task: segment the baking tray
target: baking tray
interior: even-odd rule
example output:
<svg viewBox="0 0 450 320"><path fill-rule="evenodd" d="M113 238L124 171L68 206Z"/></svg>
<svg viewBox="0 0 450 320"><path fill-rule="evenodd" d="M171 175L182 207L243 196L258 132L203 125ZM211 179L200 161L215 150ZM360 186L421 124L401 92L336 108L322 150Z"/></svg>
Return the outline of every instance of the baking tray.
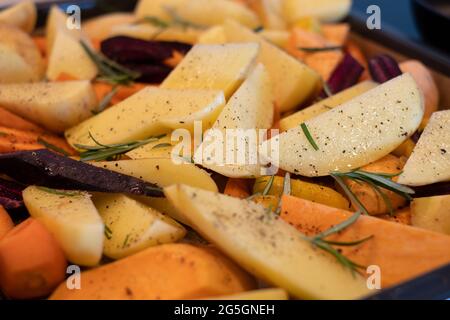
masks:
<svg viewBox="0 0 450 320"><path fill-rule="evenodd" d="M348 19L352 27L351 39L360 46L367 57L381 53L389 53L400 61L413 58L421 61L427 65L432 71L441 95L441 109L450 109L450 57L439 54L430 48L420 46L405 40L401 34L397 33L392 29L383 28L383 31L368 32L365 23L366 17L359 12L352 11ZM364 299L368 300L439 300L450 299L450 264L390 288L385 289ZM82 10L82 20L109 12L126 11L132 11L137 1L133 0L122 1L116 0L36 0L38 9L38 26L43 26L49 9L52 5L56 4L63 8L73 4L79 5ZM0 4L0 9L7 6L17 0L9 0ZM2 299L0 292L0 300Z"/></svg>

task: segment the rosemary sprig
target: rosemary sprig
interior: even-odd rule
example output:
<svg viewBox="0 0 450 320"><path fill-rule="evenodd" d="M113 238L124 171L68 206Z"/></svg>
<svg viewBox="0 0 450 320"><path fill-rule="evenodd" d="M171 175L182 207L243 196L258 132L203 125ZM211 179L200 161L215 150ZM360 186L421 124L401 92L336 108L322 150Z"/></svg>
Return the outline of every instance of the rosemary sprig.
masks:
<svg viewBox="0 0 450 320"><path fill-rule="evenodd" d="M170 147L173 145L170 143L161 143L159 144L158 144L152 147L152 149L156 149L168 147Z"/></svg>
<svg viewBox="0 0 450 320"><path fill-rule="evenodd" d="M88 44L81 40L80 42L83 48L87 54L97 67L99 71L99 75L98 79L104 81L114 84L129 85L140 76L140 73L136 72L125 67L108 58L102 54L98 52L93 51Z"/></svg>
<svg viewBox="0 0 450 320"><path fill-rule="evenodd" d="M156 27L163 29L170 27L170 23L167 22L158 17L154 16L144 16L144 17L138 20L135 24L146 23L148 23Z"/></svg>
<svg viewBox="0 0 450 320"><path fill-rule="evenodd" d="M323 89L327 97L329 97L333 96L333 93L331 89L326 81L322 81L323 83Z"/></svg>
<svg viewBox="0 0 450 320"><path fill-rule="evenodd" d="M42 191L53 194L57 195L73 197L76 196L80 196L81 194L81 192L75 191L71 191L59 190L47 187L39 186L37 188Z"/></svg>
<svg viewBox="0 0 450 320"><path fill-rule="evenodd" d="M301 126L303 132L311 145L316 151L320 149L319 148L313 138L306 124L304 123L303 123L299 126Z"/></svg>
<svg viewBox="0 0 450 320"><path fill-rule="evenodd" d="M275 214L279 216L281 212L282 198L283 195L290 195L291 193L291 186L290 173L288 172L286 172L284 177L283 184L283 188L280 194L275 212Z"/></svg>
<svg viewBox="0 0 450 320"><path fill-rule="evenodd" d="M113 98L117 93L119 89L119 85L117 84L115 84L109 92L103 97L98 106L98 110L96 110L96 114L97 114L103 111L110 103Z"/></svg>
<svg viewBox="0 0 450 320"><path fill-rule="evenodd" d="M310 53L320 52L331 51L341 50L344 48L341 46L328 46L326 47L298 47L299 50Z"/></svg>
<svg viewBox="0 0 450 320"><path fill-rule="evenodd" d="M268 181L263 191L262 196L266 196L270 191L270 190L272 187L274 180L275 176L273 174Z"/></svg>
<svg viewBox="0 0 450 320"><path fill-rule="evenodd" d="M92 161L107 160L112 158L117 157L125 153L148 143L156 141L165 136L165 134L163 135L151 137L147 139L118 144L103 144L96 140L93 135L89 131L89 136L97 146L91 146L78 144L74 144L76 148L86 150L79 154L82 161Z"/></svg>
<svg viewBox="0 0 450 320"><path fill-rule="evenodd" d="M104 227L104 234L105 236L109 241L112 237L112 231L106 224Z"/></svg>
<svg viewBox="0 0 450 320"><path fill-rule="evenodd" d="M37 142L47 148L54 151L64 155L67 156L69 156L69 153L63 149L57 146L56 146L49 142L45 140L41 137L38 137Z"/></svg>
<svg viewBox="0 0 450 320"><path fill-rule="evenodd" d="M125 239L124 240L122 247L122 248L126 248L127 244L128 246L128 242L130 235L131 234L127 234Z"/></svg>

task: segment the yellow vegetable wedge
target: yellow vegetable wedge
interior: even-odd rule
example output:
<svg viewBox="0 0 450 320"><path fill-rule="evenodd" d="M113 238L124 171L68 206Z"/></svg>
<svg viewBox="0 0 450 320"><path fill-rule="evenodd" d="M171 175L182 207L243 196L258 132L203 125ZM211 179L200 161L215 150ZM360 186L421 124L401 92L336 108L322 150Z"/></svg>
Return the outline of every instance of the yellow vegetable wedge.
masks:
<svg viewBox="0 0 450 320"><path fill-rule="evenodd" d="M319 83L319 77L317 73L299 61L271 43L258 34L247 28L233 21L227 21L225 24L225 33L228 42L255 42L260 44L261 48L258 58L258 61L264 64L267 69L272 81L276 100L282 112L288 111L293 109L310 97L317 88Z"/></svg>
<svg viewBox="0 0 450 320"><path fill-rule="evenodd" d="M28 33L32 32L35 26L37 18L37 13L36 6L33 1L25 0L27 1L23 1L17 2L17 4L1 11L0 14L0 23L5 24L11 25L19 28Z"/></svg>
<svg viewBox="0 0 450 320"><path fill-rule="evenodd" d="M97 194L93 196L93 201L105 225L105 235L103 251L106 256L115 259L120 259L143 250L145 248L162 244L175 242L184 237L186 231L182 226L170 218L151 208L123 194Z"/></svg>
<svg viewBox="0 0 450 320"><path fill-rule="evenodd" d="M340 105L376 87L378 85L374 82L369 80L358 84L341 92L337 94L322 100L293 114L286 117L280 120L280 130L285 131L298 126L304 122L330 110L331 109Z"/></svg>
<svg viewBox="0 0 450 320"><path fill-rule="evenodd" d="M336 22L346 17L350 10L352 2L351 0L283 0L283 13L289 23L294 23L300 19L303 18L312 16L317 18L324 22Z"/></svg>
<svg viewBox="0 0 450 320"><path fill-rule="evenodd" d="M450 235L450 195L442 195L444 196L439 196L419 198L414 199L411 204L411 221L412 225L421 228Z"/></svg>
<svg viewBox="0 0 450 320"><path fill-rule="evenodd" d="M259 45L255 43L249 43L245 44L205 45L195 45L177 66L161 84L161 88L184 89L207 89L222 90L227 100L240 85L243 82L254 63L259 52Z"/></svg>
<svg viewBox="0 0 450 320"><path fill-rule="evenodd" d="M137 93L97 115L66 131L66 138L70 144L95 145L90 136L89 132L100 142L104 144L112 144L123 143L143 139L179 128L187 128L192 129L194 121L203 121L203 127L210 127L224 106L225 100L222 92L215 90L180 90L146 87Z"/></svg>
<svg viewBox="0 0 450 320"><path fill-rule="evenodd" d="M333 171L346 171L358 168L382 158L394 150L416 131L419 126L423 116L423 101L421 92L416 83L410 74L403 74L331 110L305 122L306 128L299 126L286 131L263 143L261 150L269 149L268 145L278 147L279 159L263 154L266 160L291 173L312 177L329 175ZM313 142L318 147L314 149Z"/></svg>
<svg viewBox="0 0 450 320"><path fill-rule="evenodd" d="M244 200L183 185L174 185L164 189L166 196L190 222L194 229L211 241L251 273L264 280L278 287L285 289L294 297L308 299L353 299L363 297L369 293L364 279L357 275L353 276L349 270L342 267L333 257L322 251L317 250L307 241L303 240L300 233L294 228L266 210L261 206L248 200Z"/></svg>
<svg viewBox="0 0 450 320"><path fill-rule="evenodd" d="M262 289L244 292L231 295L210 298L209 300L288 300L289 298L288 293L284 289L276 288L270 288L268 289Z"/></svg>

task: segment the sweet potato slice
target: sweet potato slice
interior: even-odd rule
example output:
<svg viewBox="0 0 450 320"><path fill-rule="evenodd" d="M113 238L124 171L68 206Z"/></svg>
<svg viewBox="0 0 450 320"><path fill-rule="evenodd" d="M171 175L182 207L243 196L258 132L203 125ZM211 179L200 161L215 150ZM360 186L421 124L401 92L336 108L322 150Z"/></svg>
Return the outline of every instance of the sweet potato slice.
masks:
<svg viewBox="0 0 450 320"><path fill-rule="evenodd" d="M413 278L446 264L450 263L450 237L445 235L368 216L361 216L356 222L340 233L332 236L328 240L348 242L358 240L372 235L373 238L357 246L347 247L341 247L343 254L354 262L364 266L376 265L381 268L381 283L383 288L398 284L409 279ZM333 208L306 200L288 196L283 196L281 217L300 231L308 235L313 235L326 230L349 218L353 212Z"/></svg>
<svg viewBox="0 0 450 320"><path fill-rule="evenodd" d="M0 204L0 241L14 226L14 224L11 218L6 210Z"/></svg>
<svg viewBox="0 0 450 320"><path fill-rule="evenodd" d="M38 133L44 132L44 129L33 123L1 107L0 108L0 126L5 127L28 131L30 131Z"/></svg>

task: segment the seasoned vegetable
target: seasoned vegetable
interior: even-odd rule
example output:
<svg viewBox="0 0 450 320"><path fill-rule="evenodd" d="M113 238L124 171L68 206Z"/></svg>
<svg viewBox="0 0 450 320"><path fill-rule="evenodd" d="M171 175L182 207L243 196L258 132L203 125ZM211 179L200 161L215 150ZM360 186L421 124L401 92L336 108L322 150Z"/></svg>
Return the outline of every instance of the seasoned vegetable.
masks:
<svg viewBox="0 0 450 320"><path fill-rule="evenodd" d="M84 266L94 266L98 264L102 255L104 231L104 225L97 211L90 198L89 194L77 191L58 190L42 187L30 186L23 191L24 202L31 216L43 223L46 227L53 235L61 247L68 260L76 264Z"/></svg>
<svg viewBox="0 0 450 320"><path fill-rule="evenodd" d="M8 213L4 208L4 207L0 205L0 241L14 226L14 224L11 218Z"/></svg>
<svg viewBox="0 0 450 320"><path fill-rule="evenodd" d="M3 293L10 298L15 299L22 299L41 298L51 293L54 288L64 280L67 263L63 253L58 244L53 237L41 223L35 219L29 218L10 231L4 238L0 240L0 287Z"/></svg>
<svg viewBox="0 0 450 320"><path fill-rule="evenodd" d="M311 177L328 175L332 171L346 171L357 168L377 160L393 151L418 128L423 116L423 102L417 85L409 74L404 74L361 95L325 113L305 122L314 140L319 147L317 151L313 148L300 126L284 132L268 141L264 142L262 149L279 142L279 167L289 172ZM270 155L261 154L268 162L277 163L276 159L271 159Z"/></svg>
<svg viewBox="0 0 450 320"><path fill-rule="evenodd" d="M189 219L194 229L218 246L250 272L269 283L282 287L295 297L299 298L328 299L348 299L361 297L369 293L364 281L359 276L353 275L330 256L316 249L299 235L295 229L282 221L263 207L248 200L243 200L182 185L173 185L165 189L165 194L174 205Z"/></svg>
<svg viewBox="0 0 450 320"><path fill-rule="evenodd" d="M0 205L7 209L14 209L19 208L23 206L22 191L25 187L21 184L11 181L0 178Z"/></svg>
<svg viewBox="0 0 450 320"><path fill-rule="evenodd" d="M44 132L44 129L43 129L35 124L1 107L0 108L0 126L11 128L39 133Z"/></svg>
<svg viewBox="0 0 450 320"><path fill-rule="evenodd" d="M186 230L179 224L170 218L147 206L122 194L99 194L94 196L93 201L105 225L105 236L103 250L104 254L109 257L115 259L120 259L143 250L148 247L174 242L179 240L184 237Z"/></svg>
<svg viewBox="0 0 450 320"><path fill-rule="evenodd" d="M416 145L410 157L406 163L403 172L399 177L398 183L414 186L419 186L441 182L450 181L450 110L446 110L434 113Z"/></svg>
<svg viewBox="0 0 450 320"><path fill-rule="evenodd" d="M147 183L139 179L100 168L62 156L47 150L39 150L35 151L24 151L0 155L0 172L6 174L23 183L40 185L49 187L78 190L105 192L128 193L128 194L154 196L158 197L162 195L161 190L153 184Z"/></svg>
<svg viewBox="0 0 450 320"><path fill-rule="evenodd" d="M207 247L198 247L186 244L167 244L147 249L118 261L82 273L83 285L80 290L69 290L63 282L49 298L53 300L82 300L105 299L112 300L123 299L128 300L193 299L204 298L237 293L254 289L255 285L254 280L241 270L238 266L214 249Z"/></svg>
<svg viewBox="0 0 450 320"><path fill-rule="evenodd" d="M336 22L346 17L350 10L352 2L351 0L323 0L319 1L315 0L285 0L283 3L283 13L289 23L293 23L302 18L311 16L319 18L322 22Z"/></svg>
<svg viewBox="0 0 450 320"><path fill-rule="evenodd" d="M17 4L5 9L0 12L0 23L9 25L17 27L28 33L32 32L35 26L37 18L37 12L36 7L33 1L25 0L27 1L23 1L17 2Z"/></svg>
<svg viewBox="0 0 450 320"><path fill-rule="evenodd" d="M368 63L370 72L373 79L379 83L383 83L388 81L401 75L402 73L398 64L396 60L392 57L386 54L381 54L370 59Z"/></svg>
<svg viewBox="0 0 450 320"><path fill-rule="evenodd" d="M349 202L339 193L331 188L308 182L303 181L299 179L290 179L291 187L291 195L330 206L342 209L349 209ZM267 193L268 194L278 196L282 194L283 186L283 178L279 176L275 176ZM269 183L271 177L264 177L256 179L253 189L253 194L263 193L263 191Z"/></svg>
<svg viewBox="0 0 450 320"><path fill-rule="evenodd" d="M262 289L250 291L245 292L236 294L223 296L210 298L210 300L289 300L288 293L284 289L274 288L270 288L268 289Z"/></svg>
<svg viewBox="0 0 450 320"><path fill-rule="evenodd" d="M450 244L450 237L436 233L368 216L361 216L355 223L343 231L327 238L329 241L349 242L370 236L374 236L369 240L355 247L341 247L342 253L350 259L363 266L378 265L381 270L381 283L383 288L398 284L412 278L450 262L450 252L447 248ZM349 218L354 213L347 211L333 208L306 200L285 195L282 200L281 218L297 228L298 230L311 236L326 230Z"/></svg>
<svg viewBox="0 0 450 320"><path fill-rule="evenodd" d="M442 195L444 196L439 196L419 198L414 199L411 204L411 219L412 225L421 228L450 235L450 195Z"/></svg>
<svg viewBox="0 0 450 320"><path fill-rule="evenodd" d="M46 40L47 50L46 49L47 56L50 56L52 51L53 46L57 34L62 31L70 35L73 39L80 40L82 36L81 28L67 28L67 22L69 17L65 13L60 7L56 5L52 5L49 11L47 18L45 29Z"/></svg>
<svg viewBox="0 0 450 320"><path fill-rule="evenodd" d="M250 195L250 189L249 184L250 180L246 179L229 178L227 182L224 190L224 194L235 197L243 199L249 197Z"/></svg>

